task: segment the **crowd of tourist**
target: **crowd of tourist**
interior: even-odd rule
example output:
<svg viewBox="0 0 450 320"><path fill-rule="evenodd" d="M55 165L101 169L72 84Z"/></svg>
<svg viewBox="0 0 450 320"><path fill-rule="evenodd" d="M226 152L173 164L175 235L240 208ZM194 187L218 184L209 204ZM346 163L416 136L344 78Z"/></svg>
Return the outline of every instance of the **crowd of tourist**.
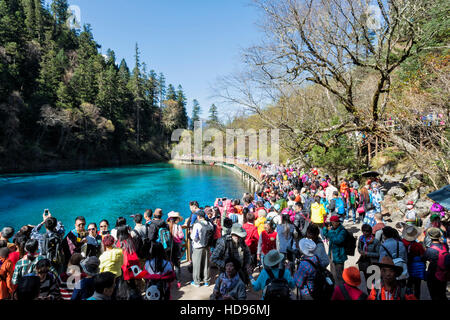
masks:
<svg viewBox="0 0 450 320"><path fill-rule="evenodd" d="M354 178L334 183L328 175L320 176L316 169L305 171L292 166L282 166L246 161L246 165L259 169L265 182L254 194L247 193L240 199L217 198L214 203L202 206L196 201L189 202L190 216L185 219L177 212L169 212L166 217L161 209L147 210L142 214L134 214L131 221L119 216L112 227L106 219L96 223L79 216L74 219L74 228L68 231L48 210L44 211L41 223L36 226L26 225L16 232L12 227L2 227L0 242L0 299L35 300L171 300L173 291L184 285L181 278L181 258L186 257L193 288L213 285L212 300L246 300L249 290L260 291L264 300L287 299L310 300L418 300L421 296L421 282L425 280L432 300L445 300L449 274L449 230L444 209L436 203L428 220L424 222L414 209L414 203L409 203L404 222L392 227L385 224L382 208L383 196L380 181L371 178L360 185ZM360 238L356 239L346 227L362 223ZM370 280L374 268L379 268L380 279L373 279L364 291L360 283ZM349 265L348 256L360 255L356 263ZM211 272L214 267L219 272L215 277Z"/></svg>

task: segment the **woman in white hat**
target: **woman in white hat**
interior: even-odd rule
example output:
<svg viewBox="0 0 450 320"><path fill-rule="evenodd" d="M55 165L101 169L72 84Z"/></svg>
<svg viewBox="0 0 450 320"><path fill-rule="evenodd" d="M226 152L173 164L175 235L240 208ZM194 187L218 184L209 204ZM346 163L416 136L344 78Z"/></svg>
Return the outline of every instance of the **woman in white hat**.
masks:
<svg viewBox="0 0 450 320"><path fill-rule="evenodd" d="M281 261L284 261L284 255L280 253L276 250L270 250L264 257L263 262L264 268L261 272L256 280L250 276L252 286L255 291L263 290L263 295L262 299L265 300L267 292L266 289L267 280L271 278L278 278L280 272L285 272L283 277L287 282L290 289L295 288L295 283L291 276L290 271L284 267L284 265L280 268ZM289 294L286 299L290 298Z"/></svg>
<svg viewBox="0 0 450 320"><path fill-rule="evenodd" d="M179 212L169 211L167 222L169 227L169 230L172 236L172 241L168 255L169 260L173 263L175 271L177 278L177 288L181 288L181 281L180 283L181 275L181 271L180 267L181 263L182 251L183 243L185 240L184 234L182 228L179 224L183 219Z"/></svg>
<svg viewBox="0 0 450 320"><path fill-rule="evenodd" d="M295 274L294 275L294 280L296 285L299 290L299 299L302 300L313 300L313 299L310 293L314 290L314 280L316 273L316 268L312 264L318 267L319 263L318 257L313 254L316 248L316 244L313 240L306 238L300 239L299 246L300 250L303 255L303 257Z"/></svg>

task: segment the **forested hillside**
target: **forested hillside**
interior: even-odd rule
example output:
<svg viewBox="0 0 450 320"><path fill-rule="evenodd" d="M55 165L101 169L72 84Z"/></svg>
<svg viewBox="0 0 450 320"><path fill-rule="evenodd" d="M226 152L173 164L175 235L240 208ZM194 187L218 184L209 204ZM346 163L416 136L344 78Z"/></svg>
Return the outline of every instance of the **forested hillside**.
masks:
<svg viewBox="0 0 450 320"><path fill-rule="evenodd" d="M84 25L81 29L72 29L68 23L69 16L67 0L55 0L46 8L41 0L0 0L0 172L33 170L49 168L134 163L167 159L170 134L174 128L186 128L188 124L186 112L186 97L181 86L166 85L165 76L152 70L148 71L145 63L141 61L138 43L135 49L135 59L129 67L125 60L117 61L113 50L108 49L105 54L101 54L101 45L95 41L90 25Z"/></svg>

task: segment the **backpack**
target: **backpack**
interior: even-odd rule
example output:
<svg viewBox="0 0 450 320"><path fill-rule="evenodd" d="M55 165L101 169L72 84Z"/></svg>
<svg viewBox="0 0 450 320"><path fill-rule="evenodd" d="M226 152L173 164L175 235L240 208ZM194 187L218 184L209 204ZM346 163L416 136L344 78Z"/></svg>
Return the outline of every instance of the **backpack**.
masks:
<svg viewBox="0 0 450 320"><path fill-rule="evenodd" d="M202 247L209 247L213 245L215 232L214 227L211 222L207 221L207 225L201 224L200 233L200 243Z"/></svg>
<svg viewBox="0 0 450 320"><path fill-rule="evenodd" d="M346 234L346 238L345 236L344 244L345 254L348 256L354 256L357 243L357 239L346 229L345 228Z"/></svg>
<svg viewBox="0 0 450 320"><path fill-rule="evenodd" d="M170 293L168 285L166 281L162 280L150 280L146 288L145 293L145 300L167 300L169 299ZM163 271L167 265L168 261L163 267ZM155 271L150 264L150 268L151 268L154 273Z"/></svg>
<svg viewBox="0 0 450 320"><path fill-rule="evenodd" d="M352 300L348 293L348 292L343 284L342 284L340 285L339 286L340 290L343 295L345 300ZM367 300L367 298L368 296L363 292L358 298L357 300Z"/></svg>
<svg viewBox="0 0 450 320"><path fill-rule="evenodd" d="M310 219L309 219L302 214L303 213L297 213L294 220L294 225L299 236L299 238L303 238L306 237L306 232L308 228L311 223Z"/></svg>
<svg viewBox="0 0 450 320"><path fill-rule="evenodd" d="M170 248L171 246L171 236L170 232L167 228L163 227L161 227L158 231L158 237L156 241L162 244L165 250Z"/></svg>
<svg viewBox="0 0 450 320"><path fill-rule="evenodd" d="M396 241L397 243L396 258L393 257L393 256L387 249L384 245L381 245L385 250L389 256L393 261L394 264L403 268L403 270L402 274L398 277L397 276L397 280L403 280L408 278L409 276L408 271L408 267L404 259L399 256L399 242L398 240Z"/></svg>
<svg viewBox="0 0 450 320"><path fill-rule="evenodd" d="M279 270L279 273L277 279L270 268L265 268L265 269L269 276L269 279L267 279L266 284L263 295L265 301L271 301L290 300L290 289L287 281L284 277L285 269L284 267Z"/></svg>
<svg viewBox="0 0 450 320"><path fill-rule="evenodd" d="M444 249L440 249L440 248L434 245L430 246L439 252L439 258L438 256L437 266L435 274L436 279L443 282L450 281L450 270L448 264L449 257L449 253L448 251ZM447 266L446 263L446 259L447 261Z"/></svg>
<svg viewBox="0 0 450 320"><path fill-rule="evenodd" d="M336 212L340 215L345 214L345 208L344 201L340 197L336 199L335 200L335 206Z"/></svg>
<svg viewBox="0 0 450 320"><path fill-rule="evenodd" d="M311 215L311 206L314 201L314 199L310 197L307 197L305 201L305 203L303 207L302 211L306 217Z"/></svg>
<svg viewBox="0 0 450 320"><path fill-rule="evenodd" d="M42 245L41 250L41 255L47 258L51 262L53 266L61 266L64 262L64 257L61 246L62 238L55 232L50 233L46 233L44 236Z"/></svg>
<svg viewBox="0 0 450 320"><path fill-rule="evenodd" d="M136 233L141 241L137 240L137 246L136 251L140 259L146 259L149 257L149 253L151 248L151 242L148 236L149 232L149 224L145 224L146 228L145 234L141 237L136 231Z"/></svg>
<svg viewBox="0 0 450 320"><path fill-rule="evenodd" d="M334 277L330 271L324 268L318 264L317 265L312 261L308 259L302 259L302 261L305 261L311 264L316 271L315 276L313 280L314 286L314 290L313 288L312 292L307 282L308 291L311 297L315 300L324 301L330 301L334 291L335 283ZM311 279L306 279L306 281L311 280Z"/></svg>
<svg viewBox="0 0 450 320"><path fill-rule="evenodd" d="M349 196L350 200L350 204L353 205L356 203L356 196L354 192L350 192L350 198Z"/></svg>

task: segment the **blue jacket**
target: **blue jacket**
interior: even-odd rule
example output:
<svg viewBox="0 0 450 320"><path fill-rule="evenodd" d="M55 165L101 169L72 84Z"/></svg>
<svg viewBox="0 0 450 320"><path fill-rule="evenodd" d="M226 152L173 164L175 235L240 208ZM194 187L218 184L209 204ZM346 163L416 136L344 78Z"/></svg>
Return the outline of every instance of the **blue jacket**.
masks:
<svg viewBox="0 0 450 320"><path fill-rule="evenodd" d="M266 283L267 281L270 277L266 270L262 268L262 270L257 279L258 280L251 280L251 283L254 291L258 291L262 290L266 287ZM284 273L284 277L288 282L288 284L291 289L295 287L295 282L291 275L289 270L285 268ZM271 268L271 269L273 273L274 277L278 278L279 270L281 269L275 268ZM262 297L263 301L264 297Z"/></svg>
<svg viewBox="0 0 450 320"><path fill-rule="evenodd" d="M332 259L334 263L343 263L347 260L347 256L345 252L344 244L347 233L345 229L342 224L336 229L332 229L328 230L325 226L323 229L323 235L330 241L329 254L330 257L332 252Z"/></svg>

